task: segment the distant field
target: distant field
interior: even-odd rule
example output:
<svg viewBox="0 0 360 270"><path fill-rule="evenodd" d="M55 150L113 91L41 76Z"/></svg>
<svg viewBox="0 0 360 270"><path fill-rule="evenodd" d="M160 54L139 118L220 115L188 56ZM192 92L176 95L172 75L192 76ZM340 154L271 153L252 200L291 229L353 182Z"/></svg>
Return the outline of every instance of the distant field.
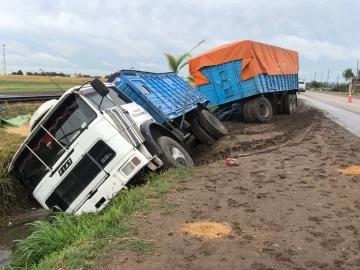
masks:
<svg viewBox="0 0 360 270"><path fill-rule="evenodd" d="M58 92L60 91L51 81L48 77L44 76L27 76L5 75L0 75L0 93L8 93L6 94L25 92ZM52 77L53 80L61 87L66 90L77 85L80 85L84 83L93 79L94 78L81 78L59 77ZM102 81L106 81L106 79L102 79Z"/></svg>

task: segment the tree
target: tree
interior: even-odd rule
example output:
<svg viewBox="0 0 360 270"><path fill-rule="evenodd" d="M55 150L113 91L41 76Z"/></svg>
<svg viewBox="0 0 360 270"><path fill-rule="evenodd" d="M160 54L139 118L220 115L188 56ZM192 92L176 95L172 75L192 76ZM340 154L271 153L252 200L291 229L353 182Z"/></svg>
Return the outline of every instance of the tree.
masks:
<svg viewBox="0 0 360 270"><path fill-rule="evenodd" d="M353 78L355 77L355 76L351 68L348 68L344 70L343 73L344 74L342 74L346 81L348 81Z"/></svg>
<svg viewBox="0 0 360 270"><path fill-rule="evenodd" d="M181 55L177 58L176 58L170 54L166 53L165 52L165 56L167 59L169 68L172 72L177 73L188 63L186 62L183 64L181 64L187 57L191 58L191 56L189 53L185 53Z"/></svg>
<svg viewBox="0 0 360 270"><path fill-rule="evenodd" d="M17 75L23 75L23 72L20 70L18 70Z"/></svg>
<svg viewBox="0 0 360 270"><path fill-rule="evenodd" d="M204 40L203 40L200 42L190 50L190 51L183 54L176 58L172 55L167 53L165 53L165 57L167 58L168 64L169 67L172 72L177 73L186 65L187 65L187 61L183 64L181 64L187 57L191 58L191 57L190 53L196 48L204 42L206 41Z"/></svg>

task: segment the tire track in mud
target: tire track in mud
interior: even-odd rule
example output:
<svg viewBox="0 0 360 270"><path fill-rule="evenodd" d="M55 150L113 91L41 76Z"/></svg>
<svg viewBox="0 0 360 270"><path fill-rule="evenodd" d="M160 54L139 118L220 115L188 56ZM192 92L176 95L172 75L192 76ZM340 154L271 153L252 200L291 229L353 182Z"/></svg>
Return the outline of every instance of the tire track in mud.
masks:
<svg viewBox="0 0 360 270"><path fill-rule="evenodd" d="M194 155L194 160L197 165L206 164L229 157L236 158L245 157L267 153L278 150L284 147L301 143L312 131L319 122L321 112L309 106L300 100L298 110L294 115L279 115L275 116L272 122L268 124L249 123L239 122L230 122L226 123L227 127L229 131L229 135L217 141L215 145L211 146L199 146Z"/></svg>

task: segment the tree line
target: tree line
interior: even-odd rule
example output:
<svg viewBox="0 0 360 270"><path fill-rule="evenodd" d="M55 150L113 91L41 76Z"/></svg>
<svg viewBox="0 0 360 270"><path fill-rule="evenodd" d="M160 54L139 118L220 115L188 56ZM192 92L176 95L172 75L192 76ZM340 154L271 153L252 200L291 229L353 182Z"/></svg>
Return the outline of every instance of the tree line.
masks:
<svg viewBox="0 0 360 270"><path fill-rule="evenodd" d="M46 73L40 72L29 72L31 71L25 73L27 74L25 75L30 76L45 76L56 77L54 76L63 77L69 77L72 75L66 74L65 74L61 72L60 73L52 71L53 72L44 72ZM23 71L21 70L16 71L18 72L12 72L11 75L24 75ZM88 75L82 75L79 77L90 78L94 76ZM97 76L95 77L101 78L101 76Z"/></svg>

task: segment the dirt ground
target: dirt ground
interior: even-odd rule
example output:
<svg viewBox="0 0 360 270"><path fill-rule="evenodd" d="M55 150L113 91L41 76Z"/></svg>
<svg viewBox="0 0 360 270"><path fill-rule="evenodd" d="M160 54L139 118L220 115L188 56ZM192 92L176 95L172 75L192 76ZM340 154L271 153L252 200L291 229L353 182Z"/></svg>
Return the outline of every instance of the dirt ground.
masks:
<svg viewBox="0 0 360 270"><path fill-rule="evenodd" d="M138 219L138 227L135 237L151 241L154 247L151 255L137 255L131 252L114 251L109 258L97 262L96 269L250 269L254 270L277 269L360 269L360 176L355 176L340 174L337 169L360 164L360 138L356 137L327 118L320 112L301 103L297 114L290 116L277 116L271 124L262 125L237 122L228 123L229 136L224 138L211 148L201 147L195 160L198 165L194 172L192 180L186 183L186 189L182 192L172 191L165 200L168 204L177 206L171 215L162 215L163 209L154 211L147 215ZM224 239L208 240L182 234L178 231L184 224L198 221L224 222L231 225L232 232ZM222 158L239 156L239 166L226 167Z"/></svg>
<svg viewBox="0 0 360 270"><path fill-rule="evenodd" d="M20 127L16 127L8 126L8 124L5 128L5 130L7 133L14 134L18 134L24 136L28 136L30 132L29 122L27 122L27 123Z"/></svg>

